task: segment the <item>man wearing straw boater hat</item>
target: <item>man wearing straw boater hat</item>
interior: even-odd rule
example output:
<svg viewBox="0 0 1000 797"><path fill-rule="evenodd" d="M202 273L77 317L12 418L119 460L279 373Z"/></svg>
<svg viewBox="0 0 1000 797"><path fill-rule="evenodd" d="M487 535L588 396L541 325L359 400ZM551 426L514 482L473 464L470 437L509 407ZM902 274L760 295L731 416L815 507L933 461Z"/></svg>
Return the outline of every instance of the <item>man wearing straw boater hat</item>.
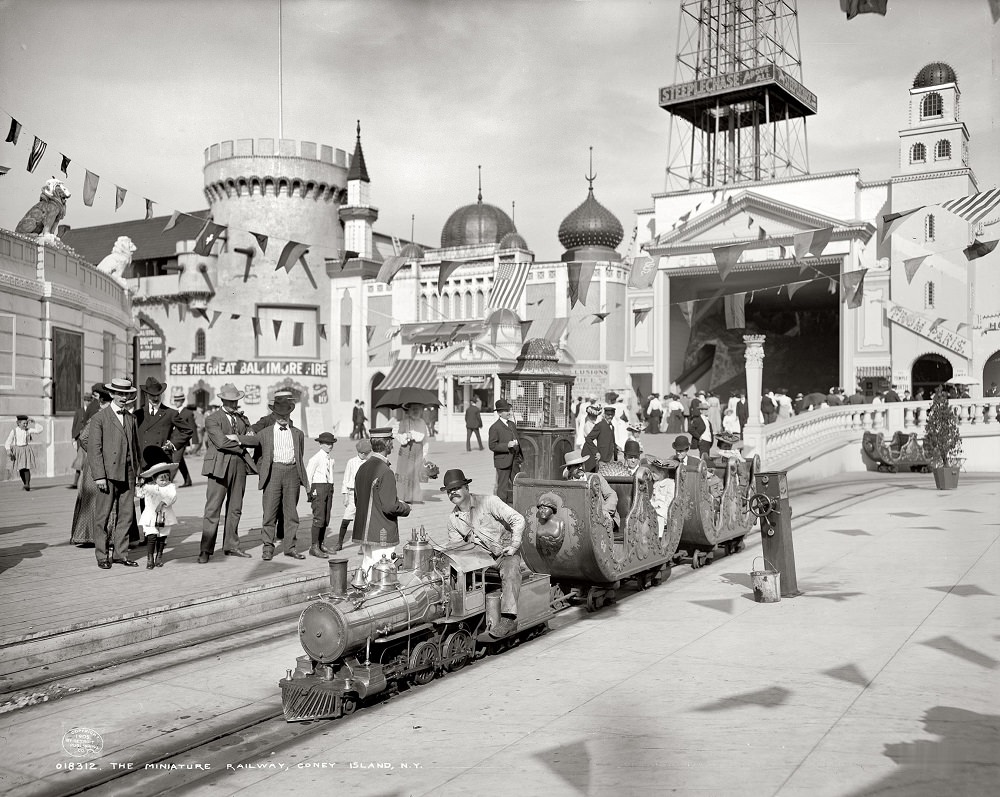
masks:
<svg viewBox="0 0 1000 797"><path fill-rule="evenodd" d="M398 498L395 476L390 466L389 459L394 443L392 427L372 428L368 434L372 453L358 470L355 480L356 517L353 532L353 540L359 543L362 560L360 568L365 571L384 556L391 557L399 541L398 518L409 515L411 506Z"/></svg>
<svg viewBox="0 0 1000 797"><path fill-rule="evenodd" d="M499 573L502 588L500 608L501 618L499 625L490 630L491 635L498 638L516 631L518 598L522 581L520 548L525 525L525 519L497 496L471 493L468 486L471 482L460 469L451 469L444 474L441 492L445 492L454 508L448 519L449 541L453 543L468 542L480 547L494 558L495 565L491 568Z"/></svg>
<svg viewBox="0 0 1000 797"><path fill-rule="evenodd" d="M112 565L111 546L114 551L114 561L129 567L139 566L128 558L128 533L135 516L134 491L140 467L140 456L135 418L126 409L126 405L133 399L137 391L129 379L117 378L104 386L112 397L112 403L99 411L92 419L89 426L88 462L98 493L94 509L95 525L94 543L98 566L103 569L110 569Z"/></svg>
<svg viewBox="0 0 1000 797"><path fill-rule="evenodd" d="M604 510L615 523L618 496L610 486L604 477L597 473L590 474L586 471L585 467L590 457L578 449L564 455L565 468L564 472L566 480L574 480L585 481L592 475L598 479L601 492Z"/></svg>
<svg viewBox="0 0 1000 797"><path fill-rule="evenodd" d="M208 563L214 553L223 501L226 505L224 525L223 551L227 556L250 558L240 547L238 528L242 510L247 474L257 472L256 464L239 439L250 431L248 420L238 408L239 401L246 394L227 382L216 396L222 401L222 409L208 416L205 423L205 451L202 474L208 477L202 533L198 563Z"/></svg>

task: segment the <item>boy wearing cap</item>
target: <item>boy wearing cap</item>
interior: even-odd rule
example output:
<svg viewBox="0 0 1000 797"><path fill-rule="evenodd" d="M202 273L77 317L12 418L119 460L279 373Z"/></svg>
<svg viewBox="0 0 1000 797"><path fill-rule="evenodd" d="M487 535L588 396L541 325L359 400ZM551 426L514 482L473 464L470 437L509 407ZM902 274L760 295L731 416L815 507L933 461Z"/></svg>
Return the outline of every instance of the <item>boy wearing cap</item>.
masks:
<svg viewBox="0 0 1000 797"><path fill-rule="evenodd" d="M335 461L332 455L332 448L337 439L332 433L322 432L316 440L320 445L320 450L312 456L306 466L306 477L311 487L308 493L312 508L312 521L310 555L319 558L328 558L329 552L324 543L328 524L330 519L334 489L333 476Z"/></svg>
<svg viewBox="0 0 1000 797"><path fill-rule="evenodd" d="M522 580L520 548L525 525L525 519L497 496L474 494L467 488L471 482L460 469L451 469L445 473L441 491L446 493L454 508L448 519L447 526L450 543L468 542L478 546L494 557L495 565L492 569L498 571L501 581L500 623L489 632L496 638L506 636L516 630L518 599Z"/></svg>
<svg viewBox="0 0 1000 797"><path fill-rule="evenodd" d="M340 527L336 551L340 551L343 547L349 526L356 518L355 482L358 471L372 452L372 447L369 439L361 438L355 444L357 455L349 460L346 465L342 485L343 498L345 510Z"/></svg>
<svg viewBox="0 0 1000 797"><path fill-rule="evenodd" d="M393 429L388 427L370 429L369 437L373 453L359 469L355 481L355 495L358 512L354 525L353 539L360 544L360 552L362 556L361 569L365 571L384 556L391 558L399 541L398 518L410 515L410 506L398 497L395 477L388 459L394 444Z"/></svg>
<svg viewBox="0 0 1000 797"><path fill-rule="evenodd" d="M162 566L165 543L171 527L177 524L177 518L173 506L177 498L177 487L171 482L179 466L169 462L161 462L148 468L140 474L140 479L148 480L138 487L138 493L145 501L145 506L138 520L141 533L145 536L147 548L147 570Z"/></svg>

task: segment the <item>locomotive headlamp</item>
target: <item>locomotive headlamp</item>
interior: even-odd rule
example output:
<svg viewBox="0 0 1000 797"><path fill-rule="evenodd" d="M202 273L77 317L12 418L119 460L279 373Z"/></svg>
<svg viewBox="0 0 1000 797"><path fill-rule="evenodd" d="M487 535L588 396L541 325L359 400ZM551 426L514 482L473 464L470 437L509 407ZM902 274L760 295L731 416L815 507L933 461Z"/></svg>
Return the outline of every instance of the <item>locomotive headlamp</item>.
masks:
<svg viewBox="0 0 1000 797"><path fill-rule="evenodd" d="M347 624L341 612L334 606L327 603L318 602L306 607L300 616L298 626L300 642L304 650L313 660L323 663L335 662L344 652L347 644Z"/></svg>

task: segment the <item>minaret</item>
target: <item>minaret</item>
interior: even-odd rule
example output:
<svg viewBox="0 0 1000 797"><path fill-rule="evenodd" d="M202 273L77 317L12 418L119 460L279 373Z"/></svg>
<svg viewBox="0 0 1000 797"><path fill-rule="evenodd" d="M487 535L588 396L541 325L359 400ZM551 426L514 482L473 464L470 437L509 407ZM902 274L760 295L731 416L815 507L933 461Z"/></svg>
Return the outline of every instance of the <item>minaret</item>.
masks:
<svg viewBox="0 0 1000 797"><path fill-rule="evenodd" d="M345 229L345 251L354 251L362 258L371 259L374 254L372 230L373 224L378 217L378 209L370 204L370 181L367 171L360 138L360 120L358 120L356 144L347 177L347 203L339 208L339 213Z"/></svg>
<svg viewBox="0 0 1000 797"><path fill-rule="evenodd" d="M927 65L917 74L909 91L909 122L907 127L899 131L900 147L900 175L921 174L967 168L969 164L968 149L969 133L959 114L960 92L955 71L946 63L936 62Z"/></svg>

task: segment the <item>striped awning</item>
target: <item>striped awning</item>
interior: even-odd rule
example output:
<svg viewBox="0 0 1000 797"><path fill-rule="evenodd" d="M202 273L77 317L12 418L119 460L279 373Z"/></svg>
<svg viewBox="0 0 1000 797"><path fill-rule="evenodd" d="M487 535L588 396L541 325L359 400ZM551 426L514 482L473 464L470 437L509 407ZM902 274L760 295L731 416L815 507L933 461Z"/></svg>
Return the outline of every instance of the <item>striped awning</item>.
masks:
<svg viewBox="0 0 1000 797"><path fill-rule="evenodd" d="M378 390L386 390L409 387L437 391L437 376L435 364L429 360L417 359L403 359L398 361L384 381L378 385Z"/></svg>
<svg viewBox="0 0 1000 797"><path fill-rule="evenodd" d="M887 365L883 366L861 366L857 367L856 371L858 378L877 378L882 377L887 378L891 378L891 367Z"/></svg>

